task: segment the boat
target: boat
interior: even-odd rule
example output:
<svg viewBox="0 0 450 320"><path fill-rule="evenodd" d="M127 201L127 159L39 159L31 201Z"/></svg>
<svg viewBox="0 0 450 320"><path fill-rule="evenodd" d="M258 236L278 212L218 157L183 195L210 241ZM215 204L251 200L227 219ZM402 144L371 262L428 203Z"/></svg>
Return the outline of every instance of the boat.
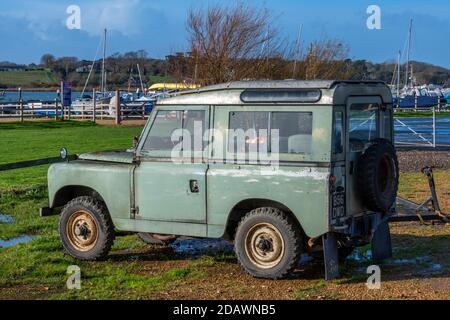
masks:
<svg viewBox="0 0 450 320"><path fill-rule="evenodd" d="M109 104L114 94L113 92L107 91L106 86L107 81L105 65L106 57L106 51L107 31L105 28L104 32L104 36L100 44L103 44L103 57L102 61L101 82L101 90L96 92L95 93L95 100L96 104L104 106ZM92 96L85 94L88 83L90 79L92 73L95 68L95 63L97 59L97 53L91 66L89 74L87 78L80 98L72 102L71 107L71 111L77 114L81 114L85 112L93 112L94 106L94 101Z"/></svg>
<svg viewBox="0 0 450 320"><path fill-rule="evenodd" d="M398 57L391 84L391 89L393 93L393 105L398 108L408 108L412 109L417 108L431 108L441 104L442 106L446 104L440 87L433 85L418 86L414 84L413 70L413 66L410 59L412 32L412 25L413 21L411 18L409 26L407 41L406 63L405 70L405 76L404 87L400 89L401 77L401 51L398 52Z"/></svg>
<svg viewBox="0 0 450 320"><path fill-rule="evenodd" d="M155 83L148 88L148 91L172 91L176 90L181 91L179 90L197 89L201 87L201 86L196 84L176 83Z"/></svg>

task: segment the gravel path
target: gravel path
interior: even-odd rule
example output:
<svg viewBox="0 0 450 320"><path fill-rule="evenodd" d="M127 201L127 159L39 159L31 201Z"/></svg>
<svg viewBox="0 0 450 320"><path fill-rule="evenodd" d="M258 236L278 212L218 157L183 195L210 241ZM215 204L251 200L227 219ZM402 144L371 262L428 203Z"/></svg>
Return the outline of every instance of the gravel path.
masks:
<svg viewBox="0 0 450 320"><path fill-rule="evenodd" d="M450 151L417 150L405 151L407 150L398 150L397 153L399 161L400 171L403 172L419 172L425 166L431 166L437 169L450 169Z"/></svg>

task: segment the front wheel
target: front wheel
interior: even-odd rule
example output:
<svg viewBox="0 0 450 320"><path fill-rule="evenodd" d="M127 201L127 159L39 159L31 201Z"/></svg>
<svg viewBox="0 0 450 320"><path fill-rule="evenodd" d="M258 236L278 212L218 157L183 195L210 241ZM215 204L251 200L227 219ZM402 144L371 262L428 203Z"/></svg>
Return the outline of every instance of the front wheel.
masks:
<svg viewBox="0 0 450 320"><path fill-rule="evenodd" d="M104 203L91 197L79 197L69 202L64 208L61 214L59 226L60 237L64 248L72 257L81 260L96 260L104 258L110 250L114 240L114 226Z"/></svg>
<svg viewBox="0 0 450 320"><path fill-rule="evenodd" d="M276 208L266 207L268 208L259 208L251 211L240 221L235 238L235 249L238 260L244 269L250 274L256 277L276 279L285 277L294 269L298 262L301 252L301 232L295 221L288 215L282 211Z"/></svg>

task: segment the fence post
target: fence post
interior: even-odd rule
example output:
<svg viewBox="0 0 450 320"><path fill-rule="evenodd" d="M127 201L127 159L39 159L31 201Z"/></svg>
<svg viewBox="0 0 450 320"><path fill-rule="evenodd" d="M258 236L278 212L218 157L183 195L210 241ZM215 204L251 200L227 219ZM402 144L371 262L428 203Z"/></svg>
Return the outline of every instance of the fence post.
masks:
<svg viewBox="0 0 450 320"><path fill-rule="evenodd" d="M24 120L24 114L23 99L21 98L19 103L20 113L20 121L23 122Z"/></svg>
<svg viewBox="0 0 450 320"><path fill-rule="evenodd" d="M61 119L63 122L64 118L64 86L62 81L61 80L60 91L60 95L61 111Z"/></svg>
<svg viewBox="0 0 450 320"><path fill-rule="evenodd" d="M118 90L116 90L116 97L115 95L116 103L116 125L120 125L121 121L121 108L120 95L120 91Z"/></svg>
<svg viewBox="0 0 450 320"><path fill-rule="evenodd" d="M67 118L70 122L71 118L71 105L68 105L67 108Z"/></svg>
<svg viewBox="0 0 450 320"><path fill-rule="evenodd" d="M93 89L93 111L92 120L95 124L96 122L96 100L95 89Z"/></svg>
<svg viewBox="0 0 450 320"><path fill-rule="evenodd" d="M20 121L22 122L24 121L23 112L23 106L22 93L22 89L20 86L18 90L19 92L19 107Z"/></svg>
<svg viewBox="0 0 450 320"><path fill-rule="evenodd" d="M418 98L416 94L414 96L414 103L415 109L417 109L418 105ZM416 111L418 110L414 110Z"/></svg>
<svg viewBox="0 0 450 320"><path fill-rule="evenodd" d="M433 106L433 148L436 148L436 113L435 106Z"/></svg>

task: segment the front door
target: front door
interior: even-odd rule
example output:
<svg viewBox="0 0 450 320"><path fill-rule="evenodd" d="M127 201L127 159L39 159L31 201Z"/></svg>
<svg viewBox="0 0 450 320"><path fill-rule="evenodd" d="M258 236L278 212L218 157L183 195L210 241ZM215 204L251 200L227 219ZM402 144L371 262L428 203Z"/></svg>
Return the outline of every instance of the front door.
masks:
<svg viewBox="0 0 450 320"><path fill-rule="evenodd" d="M206 174L208 166L203 157L204 144L202 137L209 124L209 108L204 106L186 107L167 107L155 109L150 125L145 130L140 146L140 164L135 171L135 201L138 211L135 218L157 222L171 222L173 233L178 234L189 234L189 228L186 224L206 224Z"/></svg>

